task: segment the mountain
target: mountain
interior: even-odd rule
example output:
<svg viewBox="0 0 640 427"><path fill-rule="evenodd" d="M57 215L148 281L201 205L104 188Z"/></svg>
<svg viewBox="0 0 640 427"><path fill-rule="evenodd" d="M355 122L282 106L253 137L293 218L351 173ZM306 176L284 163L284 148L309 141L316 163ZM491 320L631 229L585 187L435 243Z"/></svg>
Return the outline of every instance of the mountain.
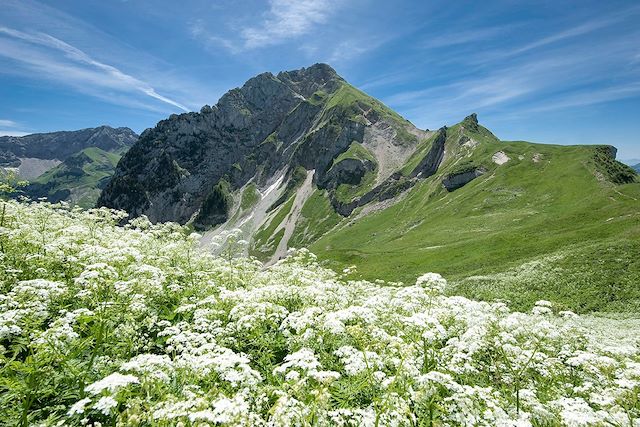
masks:
<svg viewBox="0 0 640 427"><path fill-rule="evenodd" d="M640 163L637 164L631 167L637 172L640 172Z"/></svg>
<svg viewBox="0 0 640 427"><path fill-rule="evenodd" d="M328 65L318 64L300 70L261 74L225 94L214 107L204 106L200 112L173 115L145 132L124 157L98 200L98 205L126 210L132 216L147 215L151 221L175 221L204 231L204 244L223 231L239 227L250 242L249 252L263 261L274 263L292 247L308 247L337 270L353 264L359 268L354 277L399 279L409 282L425 271L439 271L452 280L457 292L484 299L508 298L516 305L529 306L537 299L554 299L578 311L640 307L640 266L634 254L640 252L640 185L635 171L615 160L616 150L610 146L561 146L501 141L472 114L454 126L422 131L378 101L347 83Z"/></svg>
<svg viewBox="0 0 640 427"><path fill-rule="evenodd" d="M106 125L96 128L29 135L21 137L0 137L0 168L7 170L14 170L20 177L29 181L29 185L20 193L33 199L46 197L53 202L64 200L85 207L90 207L94 205L102 187L113 173L120 157L139 138L130 128L113 128Z"/></svg>
<svg viewBox="0 0 640 427"><path fill-rule="evenodd" d="M24 189L24 193L32 199L37 199L45 197L51 202L67 201L75 205L86 208L93 207L102 190L113 174L117 164L121 157L121 152L109 152L96 147L88 147L70 156L61 163L38 177L27 185Z"/></svg>

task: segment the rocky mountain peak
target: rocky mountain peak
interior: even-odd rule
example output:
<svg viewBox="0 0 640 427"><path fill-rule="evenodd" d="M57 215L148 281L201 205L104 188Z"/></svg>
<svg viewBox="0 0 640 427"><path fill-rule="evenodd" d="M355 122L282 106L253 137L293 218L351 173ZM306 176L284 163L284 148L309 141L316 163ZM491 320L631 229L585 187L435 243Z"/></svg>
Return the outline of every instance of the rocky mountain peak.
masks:
<svg viewBox="0 0 640 427"><path fill-rule="evenodd" d="M325 92L333 92L343 79L339 76L333 68L326 64L322 63L318 63L309 67L291 71L282 72L278 73L277 78L289 86L293 90L306 98L310 97L313 93L324 88Z"/></svg>
<svg viewBox="0 0 640 427"><path fill-rule="evenodd" d="M479 121L478 123L477 113L473 113L464 118L462 122L463 126L473 131L477 131L478 129Z"/></svg>

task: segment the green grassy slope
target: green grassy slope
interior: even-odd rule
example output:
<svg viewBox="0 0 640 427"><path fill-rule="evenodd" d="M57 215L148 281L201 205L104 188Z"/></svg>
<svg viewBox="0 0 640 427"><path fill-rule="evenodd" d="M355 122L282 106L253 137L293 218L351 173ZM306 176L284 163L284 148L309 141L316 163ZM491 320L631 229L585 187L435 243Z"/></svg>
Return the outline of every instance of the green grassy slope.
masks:
<svg viewBox="0 0 640 427"><path fill-rule="evenodd" d="M94 207L102 187L113 174L116 166L123 152L108 152L96 147L89 147L68 158L62 163L46 172L31 183L24 191L32 198L45 197L54 202L68 198L72 203L85 208Z"/></svg>
<svg viewBox="0 0 640 427"><path fill-rule="evenodd" d="M310 246L311 250L336 267L355 264L364 277L412 282L420 274L430 271L439 272L449 279L460 282L458 291L479 298L493 299L508 296L514 305L524 307L541 298L556 300L561 296L562 303L577 311L629 308L638 305L640 300L640 274L636 259L640 254L640 183L618 185L606 180L606 165L597 162L597 148L590 146L557 146L518 142L500 142L482 127L472 132L464 123L448 129L447 155L437 174L414 187L402 201L387 209L361 218L347 226L337 227ZM540 279L530 280L527 289L511 286L510 292L503 292L507 281L499 277L485 278L481 287L460 280L469 276L502 273L552 254L559 258L553 266L564 282L540 275ZM443 176L471 166L485 167L488 172L457 190L448 193L441 185ZM498 166L491 157L500 150L511 159L506 163ZM472 151L459 142L465 134L479 143ZM605 291L592 272L598 269L610 284ZM635 251L636 257L627 256Z"/></svg>

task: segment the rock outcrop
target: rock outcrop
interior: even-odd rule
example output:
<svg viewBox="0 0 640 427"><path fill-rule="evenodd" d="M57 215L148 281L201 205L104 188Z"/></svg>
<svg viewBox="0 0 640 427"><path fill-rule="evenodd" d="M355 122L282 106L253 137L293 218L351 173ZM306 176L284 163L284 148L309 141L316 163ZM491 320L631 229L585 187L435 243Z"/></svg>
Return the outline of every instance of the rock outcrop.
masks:
<svg viewBox="0 0 640 427"><path fill-rule="evenodd" d="M203 107L200 112L173 115L142 134L139 140L118 165L115 175L98 200L98 204L125 210L133 216L147 215L151 221L174 221L184 224L197 218L200 226L205 218L200 213L222 179L227 182L232 193L251 181L261 187L272 181L275 175L301 167L307 170L315 170L314 185L333 191L342 184L357 185L367 171L375 169L376 159L343 161L334 165L336 159L354 144L363 145L366 128L383 123L391 132L390 145L415 147L419 139L415 135L419 130L377 101L349 85L327 64L316 64L310 67L278 74L264 73L249 80L241 87L227 92L216 105ZM383 149L377 155L386 156Z"/></svg>
<svg viewBox="0 0 640 427"><path fill-rule="evenodd" d="M442 184L445 189L450 192L462 187L485 173L487 169L480 167L468 170L450 174L445 176L442 181Z"/></svg>

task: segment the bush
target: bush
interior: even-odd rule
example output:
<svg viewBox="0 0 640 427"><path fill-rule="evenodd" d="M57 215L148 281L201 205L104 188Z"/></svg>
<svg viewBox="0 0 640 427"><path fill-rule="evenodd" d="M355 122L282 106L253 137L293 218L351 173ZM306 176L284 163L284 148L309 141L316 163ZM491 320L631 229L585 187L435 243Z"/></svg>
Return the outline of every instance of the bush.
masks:
<svg viewBox="0 0 640 427"><path fill-rule="evenodd" d="M539 301L531 313L512 312L504 305L443 296L447 282L437 274L425 274L412 286L381 282L349 281L319 266L312 254L303 250L266 270L255 260L234 256L231 249L222 258L198 249L200 237L175 224L154 225L142 217L123 227L115 226L125 214L105 209L84 211L61 205L7 203L0 234L2 245L0 279L0 419L10 425L211 425L466 426L639 425L640 359L637 347L604 347L601 340L590 339L597 326L581 327L580 318L568 312L556 313L550 301ZM224 234L216 241L216 251L225 245Z"/></svg>

